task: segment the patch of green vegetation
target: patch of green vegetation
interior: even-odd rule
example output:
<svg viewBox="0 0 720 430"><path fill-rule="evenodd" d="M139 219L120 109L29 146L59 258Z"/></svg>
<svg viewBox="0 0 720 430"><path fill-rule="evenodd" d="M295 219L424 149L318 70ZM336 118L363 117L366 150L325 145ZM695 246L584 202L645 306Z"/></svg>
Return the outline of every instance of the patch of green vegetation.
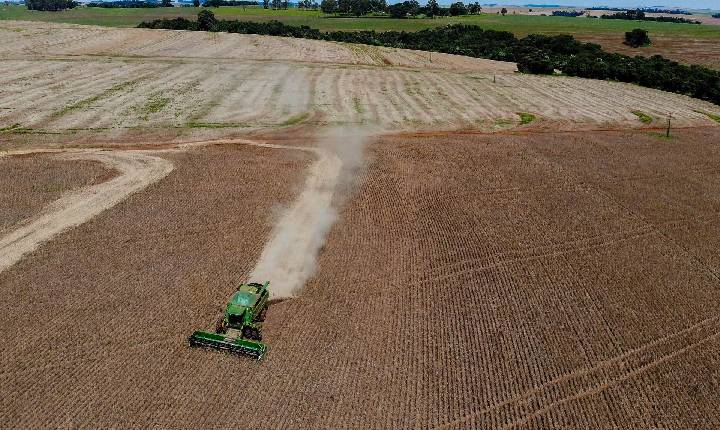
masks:
<svg viewBox="0 0 720 430"><path fill-rule="evenodd" d="M22 128L20 124L16 123L9 126L3 127L0 128L0 133L5 132L11 132L17 129Z"/></svg>
<svg viewBox="0 0 720 430"><path fill-rule="evenodd" d="M718 123L720 123L720 115L700 110L694 110L695 112L700 113L706 116L712 120Z"/></svg>
<svg viewBox="0 0 720 430"><path fill-rule="evenodd" d="M160 112L168 105L171 100L170 98L163 97L159 94L155 94L150 96L143 107L140 109L140 113L143 115L143 119L147 119L149 115Z"/></svg>
<svg viewBox="0 0 720 430"><path fill-rule="evenodd" d="M131 80L113 86L105 90L98 94L79 101L73 104L64 107L52 115L55 117L61 117L71 112L83 109L95 103L127 89L136 84L139 80Z"/></svg>
<svg viewBox="0 0 720 430"><path fill-rule="evenodd" d="M280 126L285 127L295 125L304 121L310 117L308 116L310 116L308 112L303 112L292 117L281 123Z"/></svg>
<svg viewBox="0 0 720 430"><path fill-rule="evenodd" d="M46 184L48 185L37 187L33 187L35 188L39 188L42 192L55 193L63 192L64 188L61 184Z"/></svg>
<svg viewBox="0 0 720 430"><path fill-rule="evenodd" d="M16 128L11 131L11 133L18 134L26 134L47 135L72 134L74 132L53 131L23 127L19 127L21 128Z"/></svg>
<svg viewBox="0 0 720 430"><path fill-rule="evenodd" d="M357 114L362 114L364 113L364 109L360 102L360 99L357 97L353 97L353 105L355 110Z"/></svg>
<svg viewBox="0 0 720 430"><path fill-rule="evenodd" d="M532 122L536 119L535 115L529 113L523 112L517 112L520 117L520 123L523 125L528 124Z"/></svg>
<svg viewBox="0 0 720 430"><path fill-rule="evenodd" d="M241 128L246 126L238 123L218 123L196 122L189 122L185 124L185 128L207 128L211 129L222 128Z"/></svg>
<svg viewBox="0 0 720 430"><path fill-rule="evenodd" d="M664 133L654 132L649 132L648 135L656 138L662 140L672 140L674 137L672 135L668 136Z"/></svg>
<svg viewBox="0 0 720 430"><path fill-rule="evenodd" d="M651 123L653 119L652 117L639 110L635 110L637 111L632 111L633 114L637 116L640 121L646 124Z"/></svg>

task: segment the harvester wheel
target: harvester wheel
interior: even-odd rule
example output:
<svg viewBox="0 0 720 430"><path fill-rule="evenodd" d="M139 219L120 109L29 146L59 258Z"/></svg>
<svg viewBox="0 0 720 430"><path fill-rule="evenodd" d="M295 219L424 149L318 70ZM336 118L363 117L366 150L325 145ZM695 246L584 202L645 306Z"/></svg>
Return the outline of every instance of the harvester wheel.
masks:
<svg viewBox="0 0 720 430"><path fill-rule="evenodd" d="M223 317L220 317L216 324L216 333L220 334L224 334L228 331L227 330L225 326L224 319Z"/></svg>
<svg viewBox="0 0 720 430"><path fill-rule="evenodd" d="M244 327L242 331L243 336L249 339L254 340L260 341L263 339L259 330L251 327Z"/></svg>

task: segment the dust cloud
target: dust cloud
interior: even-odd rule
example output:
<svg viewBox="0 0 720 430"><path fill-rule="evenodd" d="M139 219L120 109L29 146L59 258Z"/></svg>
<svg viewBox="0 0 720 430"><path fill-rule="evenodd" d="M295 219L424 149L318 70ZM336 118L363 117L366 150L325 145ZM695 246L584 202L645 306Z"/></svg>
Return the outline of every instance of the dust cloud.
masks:
<svg viewBox="0 0 720 430"><path fill-rule="evenodd" d="M318 157L316 162L310 167L302 192L294 203L283 213L250 276L251 281L259 282L270 281L271 297L275 299L294 297L314 273L318 256L322 250L327 234L337 218L337 208L348 196L358 172L363 166L365 144L369 141L374 134L368 128L343 126L331 128L320 135L317 146L314 150Z"/></svg>

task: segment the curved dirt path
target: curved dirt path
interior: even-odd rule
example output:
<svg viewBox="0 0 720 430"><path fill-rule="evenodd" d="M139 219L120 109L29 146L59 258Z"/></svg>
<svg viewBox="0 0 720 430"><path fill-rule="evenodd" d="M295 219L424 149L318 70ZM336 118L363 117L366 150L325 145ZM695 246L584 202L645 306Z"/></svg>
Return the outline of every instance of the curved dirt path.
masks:
<svg viewBox="0 0 720 430"><path fill-rule="evenodd" d="M35 250L43 243L65 230L82 224L101 212L114 206L132 194L165 177L174 169L171 162L161 158L148 155L135 151L73 150L30 150L0 153L0 157L36 153L62 153L62 157L66 159L99 161L109 167L119 171L120 175L108 181L71 192L52 203L36 218L23 224L0 239L0 272L15 264L26 254Z"/></svg>
<svg viewBox="0 0 720 430"><path fill-rule="evenodd" d="M314 271L316 258L324 243L326 234L336 219L336 212L332 205L334 193L340 179L343 163L340 157L331 151L322 148L281 145L242 139L222 139L179 144L172 148L154 150L52 149L23 150L8 152L0 152L0 157L38 153L59 153L64 159L95 160L121 172L119 176L104 183L87 187L68 193L45 208L39 216L26 222L0 239L0 272L17 263L24 255L33 251L56 235L70 228L80 225L105 210L114 206L132 194L165 177L173 170L172 162L149 154L156 153L184 151L218 144L238 144L278 149L307 151L315 154L317 159L310 168L303 190L295 202L284 213L274 228L251 275L251 280L273 280L272 297L277 298L292 297L304 284Z"/></svg>

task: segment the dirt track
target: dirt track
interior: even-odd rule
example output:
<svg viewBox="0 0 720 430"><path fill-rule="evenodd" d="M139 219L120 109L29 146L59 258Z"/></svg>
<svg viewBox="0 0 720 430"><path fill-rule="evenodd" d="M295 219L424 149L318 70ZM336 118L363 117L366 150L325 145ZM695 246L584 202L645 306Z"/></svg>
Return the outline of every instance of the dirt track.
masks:
<svg viewBox="0 0 720 430"><path fill-rule="evenodd" d="M46 208L41 215L0 238L0 272L14 264L24 255L36 249L41 244L64 230L82 224L99 213L114 206L131 194L139 191L164 177L172 171L172 164L160 158L127 151L83 151L70 150L62 152L65 159L100 161L107 166L120 172L119 176L111 180L66 194ZM15 153L0 153L0 157L32 153L32 151L19 151Z"/></svg>
<svg viewBox="0 0 720 430"><path fill-rule="evenodd" d="M0 158L0 181L3 185L0 189L0 236L9 229L15 228L16 224L30 217L34 216L47 204L57 199L65 192L105 181L114 176L115 172L106 170L101 163L90 161L78 161L62 160L52 154L23 157L8 157Z"/></svg>
<svg viewBox="0 0 720 430"><path fill-rule="evenodd" d="M334 221L332 202L343 164L341 159L326 149L270 144L261 141L237 140L206 141L187 143L155 152L172 152L225 144L245 145L293 151L301 150L314 153L318 158L310 170L304 187L298 199L286 212L276 225L274 234L257 264L252 276L258 279L272 278L276 281L271 295L275 298L292 297L313 272L317 250L323 245L325 234ZM165 159L145 154L140 151L123 151L59 149L40 149L0 152L0 157L23 156L47 153L59 154L65 160L92 160L102 162L108 167L120 172L120 177L66 194L43 209L42 214L7 232L0 239L0 272L15 264L20 258L61 232L84 223L101 212L110 208L134 193L167 176L173 170L173 165ZM327 217L322 222L317 219Z"/></svg>

